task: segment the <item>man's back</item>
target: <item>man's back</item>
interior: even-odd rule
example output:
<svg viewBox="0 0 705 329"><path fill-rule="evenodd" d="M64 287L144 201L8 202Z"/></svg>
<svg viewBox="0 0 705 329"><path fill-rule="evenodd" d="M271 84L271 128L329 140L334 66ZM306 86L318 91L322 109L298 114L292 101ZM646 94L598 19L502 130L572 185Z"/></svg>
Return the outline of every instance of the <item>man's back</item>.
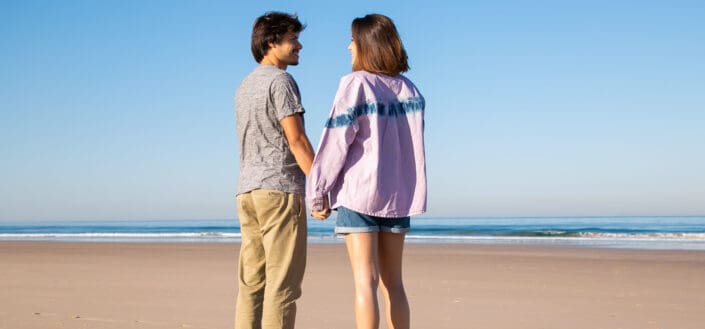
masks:
<svg viewBox="0 0 705 329"><path fill-rule="evenodd" d="M291 152L280 122L284 118L296 113L303 113L305 109L301 105L298 87L292 77L284 71L271 65L260 65L243 80L235 96L235 106L238 135L240 147L240 169L239 182L237 194L241 194L257 189L267 189L300 194L304 194L305 177Z"/></svg>

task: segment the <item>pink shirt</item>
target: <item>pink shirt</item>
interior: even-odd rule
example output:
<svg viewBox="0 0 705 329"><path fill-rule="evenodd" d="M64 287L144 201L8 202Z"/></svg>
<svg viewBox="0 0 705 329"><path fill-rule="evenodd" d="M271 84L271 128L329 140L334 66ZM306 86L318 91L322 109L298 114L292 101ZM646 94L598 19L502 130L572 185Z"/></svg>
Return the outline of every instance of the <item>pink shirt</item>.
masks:
<svg viewBox="0 0 705 329"><path fill-rule="evenodd" d="M320 211L323 207L323 195L330 193L331 208L342 206L357 212L378 217L403 217L420 214L426 211L426 182L424 144L424 99L414 84L401 74L394 77L357 70L341 79L330 116L322 135L307 183L307 197L309 208Z"/></svg>

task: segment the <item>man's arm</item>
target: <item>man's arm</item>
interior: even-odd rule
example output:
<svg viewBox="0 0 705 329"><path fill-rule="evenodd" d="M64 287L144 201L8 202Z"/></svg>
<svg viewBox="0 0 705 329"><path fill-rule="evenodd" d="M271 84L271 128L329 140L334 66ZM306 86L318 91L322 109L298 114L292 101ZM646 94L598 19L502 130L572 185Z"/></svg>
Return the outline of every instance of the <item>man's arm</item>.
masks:
<svg viewBox="0 0 705 329"><path fill-rule="evenodd" d="M283 129L291 151L295 158L297 163L307 177L308 176L314 157L314 152L305 131L301 114L297 112L297 114L287 116L280 120Z"/></svg>

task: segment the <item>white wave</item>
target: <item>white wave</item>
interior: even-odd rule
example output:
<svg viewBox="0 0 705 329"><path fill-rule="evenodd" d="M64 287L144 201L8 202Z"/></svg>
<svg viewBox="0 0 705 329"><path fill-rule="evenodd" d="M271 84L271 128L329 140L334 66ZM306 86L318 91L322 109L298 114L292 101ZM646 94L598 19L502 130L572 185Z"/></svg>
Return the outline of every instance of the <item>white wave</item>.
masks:
<svg viewBox="0 0 705 329"><path fill-rule="evenodd" d="M701 240L705 240L705 233L615 233L593 232L583 232L578 235L585 238L606 239L644 239L648 240L659 239L674 239Z"/></svg>
<svg viewBox="0 0 705 329"><path fill-rule="evenodd" d="M705 242L705 233L657 233L641 234L619 233L607 233L586 232L579 233L577 237L545 236L469 236L447 235L418 235L408 234L406 237L410 239L427 240L455 240L460 241L471 240L476 241L489 240L509 241L532 240L572 241L599 240L646 240L650 241L669 240L677 240L700 241Z"/></svg>
<svg viewBox="0 0 705 329"><path fill-rule="evenodd" d="M427 240L506 240L510 241L515 240L602 240L606 239L613 240L698 240L705 241L705 233L616 233L585 232L579 233L577 237L543 236L470 236L448 235L428 235L408 234L406 237L410 239ZM142 238L146 239L201 238L205 239L232 238L241 238L241 233L209 232L189 232L187 233L0 233L0 239L11 239L72 238L125 238L138 239ZM310 238L318 238L323 239L330 238L330 235L320 235L310 234Z"/></svg>

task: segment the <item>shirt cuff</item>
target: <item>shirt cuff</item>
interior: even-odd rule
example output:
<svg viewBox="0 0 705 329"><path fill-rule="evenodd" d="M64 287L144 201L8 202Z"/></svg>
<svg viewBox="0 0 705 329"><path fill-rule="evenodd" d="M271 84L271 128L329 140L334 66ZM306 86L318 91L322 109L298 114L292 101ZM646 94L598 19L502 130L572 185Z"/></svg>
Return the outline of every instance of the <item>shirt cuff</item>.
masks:
<svg viewBox="0 0 705 329"><path fill-rule="evenodd" d="M324 200L323 196L319 196L321 197L315 197L311 199L311 205L310 203L311 210L316 211L320 211L324 209Z"/></svg>

